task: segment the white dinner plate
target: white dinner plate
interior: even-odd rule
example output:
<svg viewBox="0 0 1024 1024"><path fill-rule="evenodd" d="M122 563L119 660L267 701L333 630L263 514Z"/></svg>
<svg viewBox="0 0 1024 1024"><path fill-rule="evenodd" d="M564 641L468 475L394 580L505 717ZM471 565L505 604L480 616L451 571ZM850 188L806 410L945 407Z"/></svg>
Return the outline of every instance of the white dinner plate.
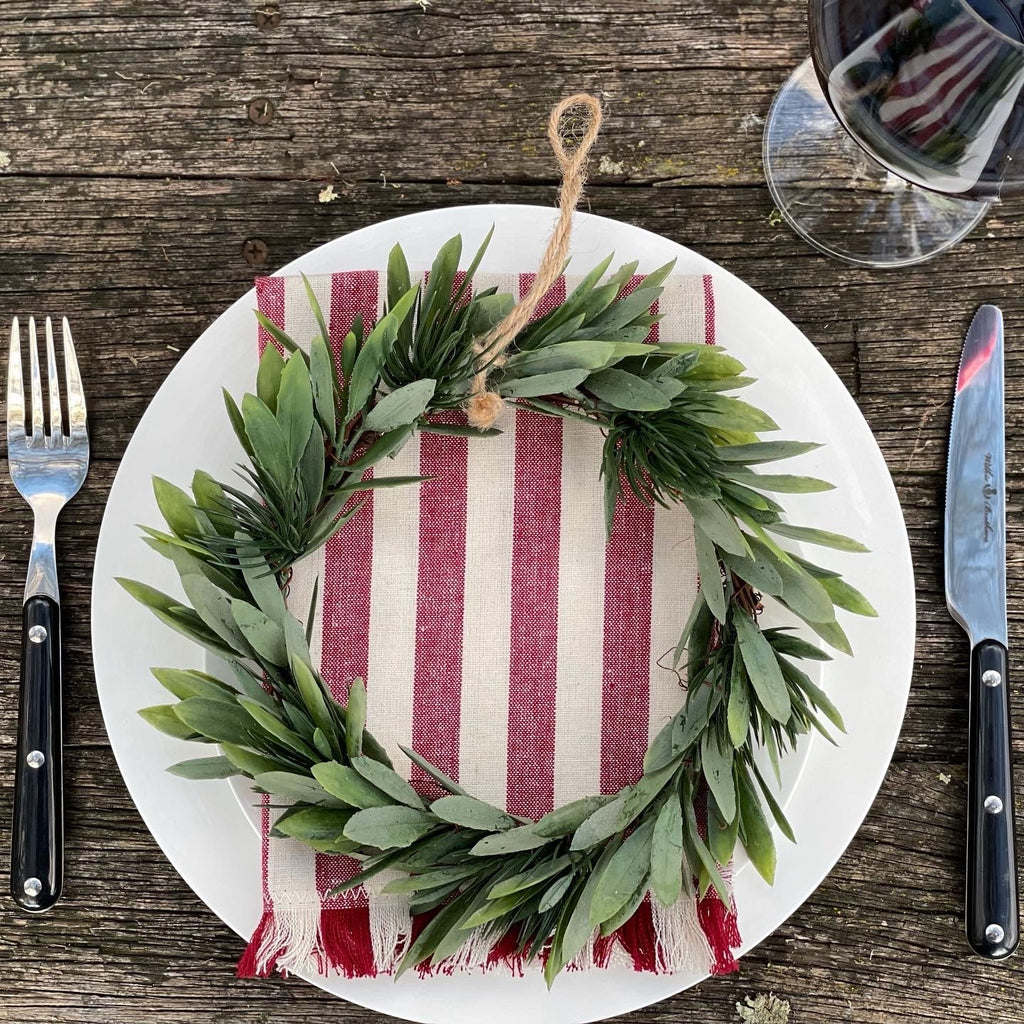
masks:
<svg viewBox="0 0 1024 1024"><path fill-rule="evenodd" d="M583 274L613 249L621 262L637 258L644 273L675 257L679 273L711 273L715 280L717 341L743 361L758 381L744 394L780 423L779 437L825 442L825 447L793 461L794 471L823 476L839 485L827 494L785 496L792 518L860 538L872 549L867 556L828 552L828 563L866 593L880 613L878 620L842 615L856 657L839 656L824 670L825 687L844 715L847 730L838 747L809 740L798 785L789 794L786 811L800 842L796 846L779 837L779 863L773 888L750 869L736 872L735 893L745 953L780 926L823 880L855 834L881 785L896 743L909 690L915 637L915 597L909 546L899 502L881 454L855 402L823 358L790 321L740 280L689 249L637 227L586 214L575 215L571 271ZM201 649L163 626L115 583L115 576L130 576L179 593L172 565L143 546L136 524L160 522L150 483L154 474L186 486L198 466L226 480L240 454L222 406L221 386L238 396L255 386L255 293L251 290L217 319L192 346L159 389L129 445L112 487L98 543L92 597L92 641L98 692L111 745L132 797L150 831L176 869L210 909L247 941L261 915L260 842L227 782L190 782L165 773L165 766L195 754L195 746L158 733L136 716L137 709L167 699L148 671L154 665L203 667ZM309 981L358 1004L410 1020L440 1024L582 1024L645 1006L702 981L698 973L654 977L620 970L560 975L550 993L537 973L523 978L471 975L361 979L309 977ZM515 272L537 265L554 222L552 209L511 205L459 207L417 214L368 227L325 244L282 268L282 273L322 273L384 267L389 249L400 240L411 266L428 266L441 242L460 231L471 253L493 223L496 233L480 271Z"/></svg>

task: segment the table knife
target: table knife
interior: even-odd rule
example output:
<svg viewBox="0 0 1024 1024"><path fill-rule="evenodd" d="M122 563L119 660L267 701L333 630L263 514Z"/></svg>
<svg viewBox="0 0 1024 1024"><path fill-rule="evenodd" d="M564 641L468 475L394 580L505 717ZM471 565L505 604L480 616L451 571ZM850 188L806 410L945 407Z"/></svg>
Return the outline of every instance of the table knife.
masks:
<svg viewBox="0 0 1024 1024"><path fill-rule="evenodd" d="M1003 321L1000 309L987 304L978 310L968 331L957 376L948 455L945 533L945 585L948 610L969 636L971 647L969 690L968 799L966 874L966 931L968 944L978 955L998 960L1012 953L1020 940L1010 739L1006 593L1004 395L1003 372Z"/></svg>

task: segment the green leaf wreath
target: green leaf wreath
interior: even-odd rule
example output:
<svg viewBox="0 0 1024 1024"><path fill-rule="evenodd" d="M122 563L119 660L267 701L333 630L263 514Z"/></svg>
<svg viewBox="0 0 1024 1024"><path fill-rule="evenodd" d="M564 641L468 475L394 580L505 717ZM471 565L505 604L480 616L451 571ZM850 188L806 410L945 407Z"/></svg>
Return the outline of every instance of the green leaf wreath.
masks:
<svg viewBox="0 0 1024 1024"><path fill-rule="evenodd" d="M515 304L511 295L470 290L486 241L456 288L462 238L454 237L439 250L426 285L413 284L400 246L391 251L385 313L372 325L356 320L335 364L323 315L307 282L309 302L320 328L307 354L263 315L259 321L286 354L270 344L260 362L255 393L224 401L247 461L232 484L197 470L189 493L162 479L153 482L166 530L144 528L148 545L175 563L185 600L126 579L121 584L159 618L227 663L229 682L195 670L156 668L152 672L176 701L140 711L149 724L174 737L219 745L221 754L177 763L169 771L196 780L242 775L286 806L271 834L292 837L320 851L360 858L363 870L341 889L355 886L387 867L404 873L385 890L410 894L412 913L437 911L406 953L400 969L446 959L478 928L492 944L513 933L526 960L544 952L548 984L598 930L609 935L630 918L648 893L667 907L695 886L728 897L720 870L740 843L769 884L777 863L770 819L790 841L795 838L754 755L763 746L778 778L780 757L810 730L844 729L838 710L799 666L830 655L786 629L759 627L762 594L776 599L833 648L851 653L835 609L875 615L868 601L839 575L783 548L785 538L850 552L867 550L852 538L788 522L771 494L826 490L824 481L754 469L809 451L815 444L759 440L759 433L778 429L769 416L729 393L751 382L740 363L717 346L645 343L669 263L625 293L638 265L630 262L607 277L611 256L593 269L563 303L521 331L499 359L481 343ZM465 405L480 369L489 370L488 387L518 408L588 421L605 434L602 465L608 526L624 485L649 504L684 505L693 517L701 587L675 651L675 667L689 675L685 703L652 741L640 780L615 794L589 796L530 821L477 799L414 752L402 749L446 794L434 800L410 787L366 728L366 694L362 680L352 682L345 706L336 701L309 658L312 607L305 624L288 611L282 589L296 560L320 547L356 513L353 492L419 481L379 472L418 430L489 437L498 431L441 424L432 414Z"/></svg>

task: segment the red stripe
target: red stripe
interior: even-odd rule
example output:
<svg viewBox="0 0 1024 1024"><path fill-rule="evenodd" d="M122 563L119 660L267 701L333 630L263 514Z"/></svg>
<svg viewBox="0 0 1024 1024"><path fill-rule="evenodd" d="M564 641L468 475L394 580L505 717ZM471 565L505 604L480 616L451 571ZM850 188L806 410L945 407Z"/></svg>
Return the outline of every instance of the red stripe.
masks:
<svg viewBox="0 0 1024 1024"><path fill-rule="evenodd" d="M324 577L322 583L323 630L321 673L336 697L345 701L349 684L356 678L362 678L372 690L373 683L367 677L369 654L370 600L373 551L373 491L355 493L345 509L362 502L362 509L326 544ZM360 314L369 326L376 320L378 296L378 273L366 271L333 276L331 306L328 323L332 349L337 353L356 316ZM322 895L358 871L358 863L352 859L316 854L317 888ZM354 906L365 903L365 896L360 890L324 901L327 908Z"/></svg>
<svg viewBox="0 0 1024 1024"><path fill-rule="evenodd" d="M284 330L284 277L265 277L256 279L257 304L260 311L279 329ZM258 328L258 353L262 356L268 344L272 343L272 338L261 323Z"/></svg>
<svg viewBox="0 0 1024 1024"><path fill-rule="evenodd" d="M420 485L419 561L417 591L416 662L413 693L412 746L438 768L457 780L459 768L467 498L468 438L423 433L420 443L420 474L434 478ZM432 787L430 779L415 765L410 777L414 784ZM436 417L443 423L465 423L464 413L450 412Z"/></svg>
<svg viewBox="0 0 1024 1024"><path fill-rule="evenodd" d="M707 274L703 276L703 286L705 305L705 344L714 345L716 341L715 302L713 287L713 280L711 275Z"/></svg>
<svg viewBox="0 0 1024 1024"><path fill-rule="evenodd" d="M331 275L331 306L328 326L331 346L336 361L340 360L343 340L351 329L357 315L361 316L367 332L376 321L378 309L378 273L374 271L355 271Z"/></svg>
<svg viewBox="0 0 1024 1024"><path fill-rule="evenodd" d="M510 641L506 808L512 814L539 816L553 809L557 671L558 597L562 459L562 420L523 410L516 413L515 484L510 599ZM561 277L538 305L532 319L538 319L566 299L565 281ZM522 274L519 278L520 298L528 292L536 275Z"/></svg>

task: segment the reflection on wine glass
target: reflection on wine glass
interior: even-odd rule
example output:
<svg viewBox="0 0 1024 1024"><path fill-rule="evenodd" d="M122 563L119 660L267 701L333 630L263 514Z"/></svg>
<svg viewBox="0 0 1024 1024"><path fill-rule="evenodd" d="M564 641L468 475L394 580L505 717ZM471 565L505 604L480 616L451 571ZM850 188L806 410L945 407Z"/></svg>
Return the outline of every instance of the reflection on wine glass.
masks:
<svg viewBox="0 0 1024 1024"><path fill-rule="evenodd" d="M908 265L933 257L964 237L982 219L990 201L1024 187L1024 0L810 0L812 58L799 68L777 95L766 125L764 148L766 175L777 206L800 235L825 252L854 263L876 267Z"/></svg>

